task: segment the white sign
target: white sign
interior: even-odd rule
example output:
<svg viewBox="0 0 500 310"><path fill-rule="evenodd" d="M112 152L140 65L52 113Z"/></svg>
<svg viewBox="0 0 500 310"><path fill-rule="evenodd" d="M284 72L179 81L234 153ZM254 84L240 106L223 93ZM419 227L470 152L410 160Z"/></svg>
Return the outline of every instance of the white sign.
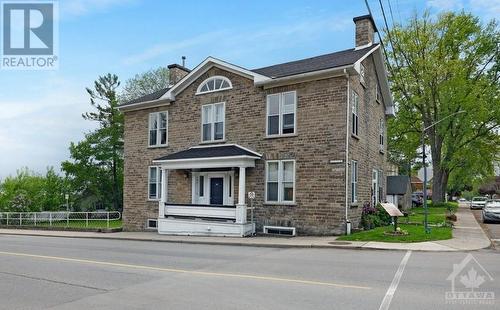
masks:
<svg viewBox="0 0 500 310"><path fill-rule="evenodd" d="M391 217L395 217L404 216L398 208L392 203L381 203L382 206L385 210Z"/></svg>
<svg viewBox="0 0 500 310"><path fill-rule="evenodd" d="M251 199L255 199L255 192L248 192L248 198Z"/></svg>

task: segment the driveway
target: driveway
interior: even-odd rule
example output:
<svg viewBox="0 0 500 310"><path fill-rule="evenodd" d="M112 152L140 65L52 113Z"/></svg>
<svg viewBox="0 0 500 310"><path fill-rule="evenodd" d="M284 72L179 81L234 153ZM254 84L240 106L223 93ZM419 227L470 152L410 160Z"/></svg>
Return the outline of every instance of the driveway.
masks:
<svg viewBox="0 0 500 310"><path fill-rule="evenodd" d="M480 224L483 229L491 240L496 250L500 251L500 223L482 223L481 214L482 210L472 210L473 213L477 220Z"/></svg>

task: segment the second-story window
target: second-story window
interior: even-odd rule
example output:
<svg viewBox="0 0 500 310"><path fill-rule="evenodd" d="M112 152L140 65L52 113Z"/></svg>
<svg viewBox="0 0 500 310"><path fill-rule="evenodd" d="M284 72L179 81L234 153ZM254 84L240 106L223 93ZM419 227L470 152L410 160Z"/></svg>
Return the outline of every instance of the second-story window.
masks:
<svg viewBox="0 0 500 310"><path fill-rule="evenodd" d="M149 146L166 146L168 143L168 112L156 112L149 114Z"/></svg>
<svg viewBox="0 0 500 310"><path fill-rule="evenodd" d="M204 142L224 140L225 134L224 124L225 122L225 103L217 103L215 104L208 104L202 106L202 141Z"/></svg>
<svg viewBox="0 0 500 310"><path fill-rule="evenodd" d="M385 151L384 150L385 136L385 128L384 119L382 118L380 118L379 123L379 147L381 152Z"/></svg>
<svg viewBox="0 0 500 310"><path fill-rule="evenodd" d="M351 133L357 136L358 135L359 119L359 98L358 94L354 91L352 93L352 127L351 125L352 130Z"/></svg>
<svg viewBox="0 0 500 310"><path fill-rule="evenodd" d="M267 95L267 136L274 136L292 134L296 134L296 114L297 98L296 91Z"/></svg>
<svg viewBox="0 0 500 310"><path fill-rule="evenodd" d="M366 69L365 67L362 63L360 66L360 80L361 84L365 85Z"/></svg>
<svg viewBox="0 0 500 310"><path fill-rule="evenodd" d="M197 95L201 94L227 90L232 88L232 84L230 80L228 78L221 76L215 76L207 79L200 84L197 90Z"/></svg>

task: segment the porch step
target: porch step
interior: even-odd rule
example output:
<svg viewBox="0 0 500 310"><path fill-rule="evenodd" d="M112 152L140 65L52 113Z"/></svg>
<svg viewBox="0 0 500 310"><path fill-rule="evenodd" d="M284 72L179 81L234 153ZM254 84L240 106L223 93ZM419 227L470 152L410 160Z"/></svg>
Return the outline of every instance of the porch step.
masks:
<svg viewBox="0 0 500 310"><path fill-rule="evenodd" d="M162 234L181 235L208 236L220 236L243 237L255 233L255 224L252 223L240 224L232 222L225 222L210 220L174 218L160 218L158 221L158 233Z"/></svg>

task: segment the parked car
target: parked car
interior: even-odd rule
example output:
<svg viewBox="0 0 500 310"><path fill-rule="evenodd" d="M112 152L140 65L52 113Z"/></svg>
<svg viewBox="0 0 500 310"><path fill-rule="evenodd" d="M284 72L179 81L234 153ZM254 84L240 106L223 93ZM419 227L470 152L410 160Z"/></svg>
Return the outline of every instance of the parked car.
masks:
<svg viewBox="0 0 500 310"><path fill-rule="evenodd" d="M471 202L470 207L470 209L482 209L485 205L488 200L486 197L474 197Z"/></svg>
<svg viewBox="0 0 500 310"><path fill-rule="evenodd" d="M457 201L462 202L466 202L468 201L464 198L461 198Z"/></svg>
<svg viewBox="0 0 500 310"><path fill-rule="evenodd" d="M423 197L416 193L413 193L412 196L412 207L418 207L422 205L423 203Z"/></svg>
<svg viewBox="0 0 500 310"><path fill-rule="evenodd" d="M500 222L500 200L493 200L486 202L482 212L482 217L483 223L494 222Z"/></svg>

